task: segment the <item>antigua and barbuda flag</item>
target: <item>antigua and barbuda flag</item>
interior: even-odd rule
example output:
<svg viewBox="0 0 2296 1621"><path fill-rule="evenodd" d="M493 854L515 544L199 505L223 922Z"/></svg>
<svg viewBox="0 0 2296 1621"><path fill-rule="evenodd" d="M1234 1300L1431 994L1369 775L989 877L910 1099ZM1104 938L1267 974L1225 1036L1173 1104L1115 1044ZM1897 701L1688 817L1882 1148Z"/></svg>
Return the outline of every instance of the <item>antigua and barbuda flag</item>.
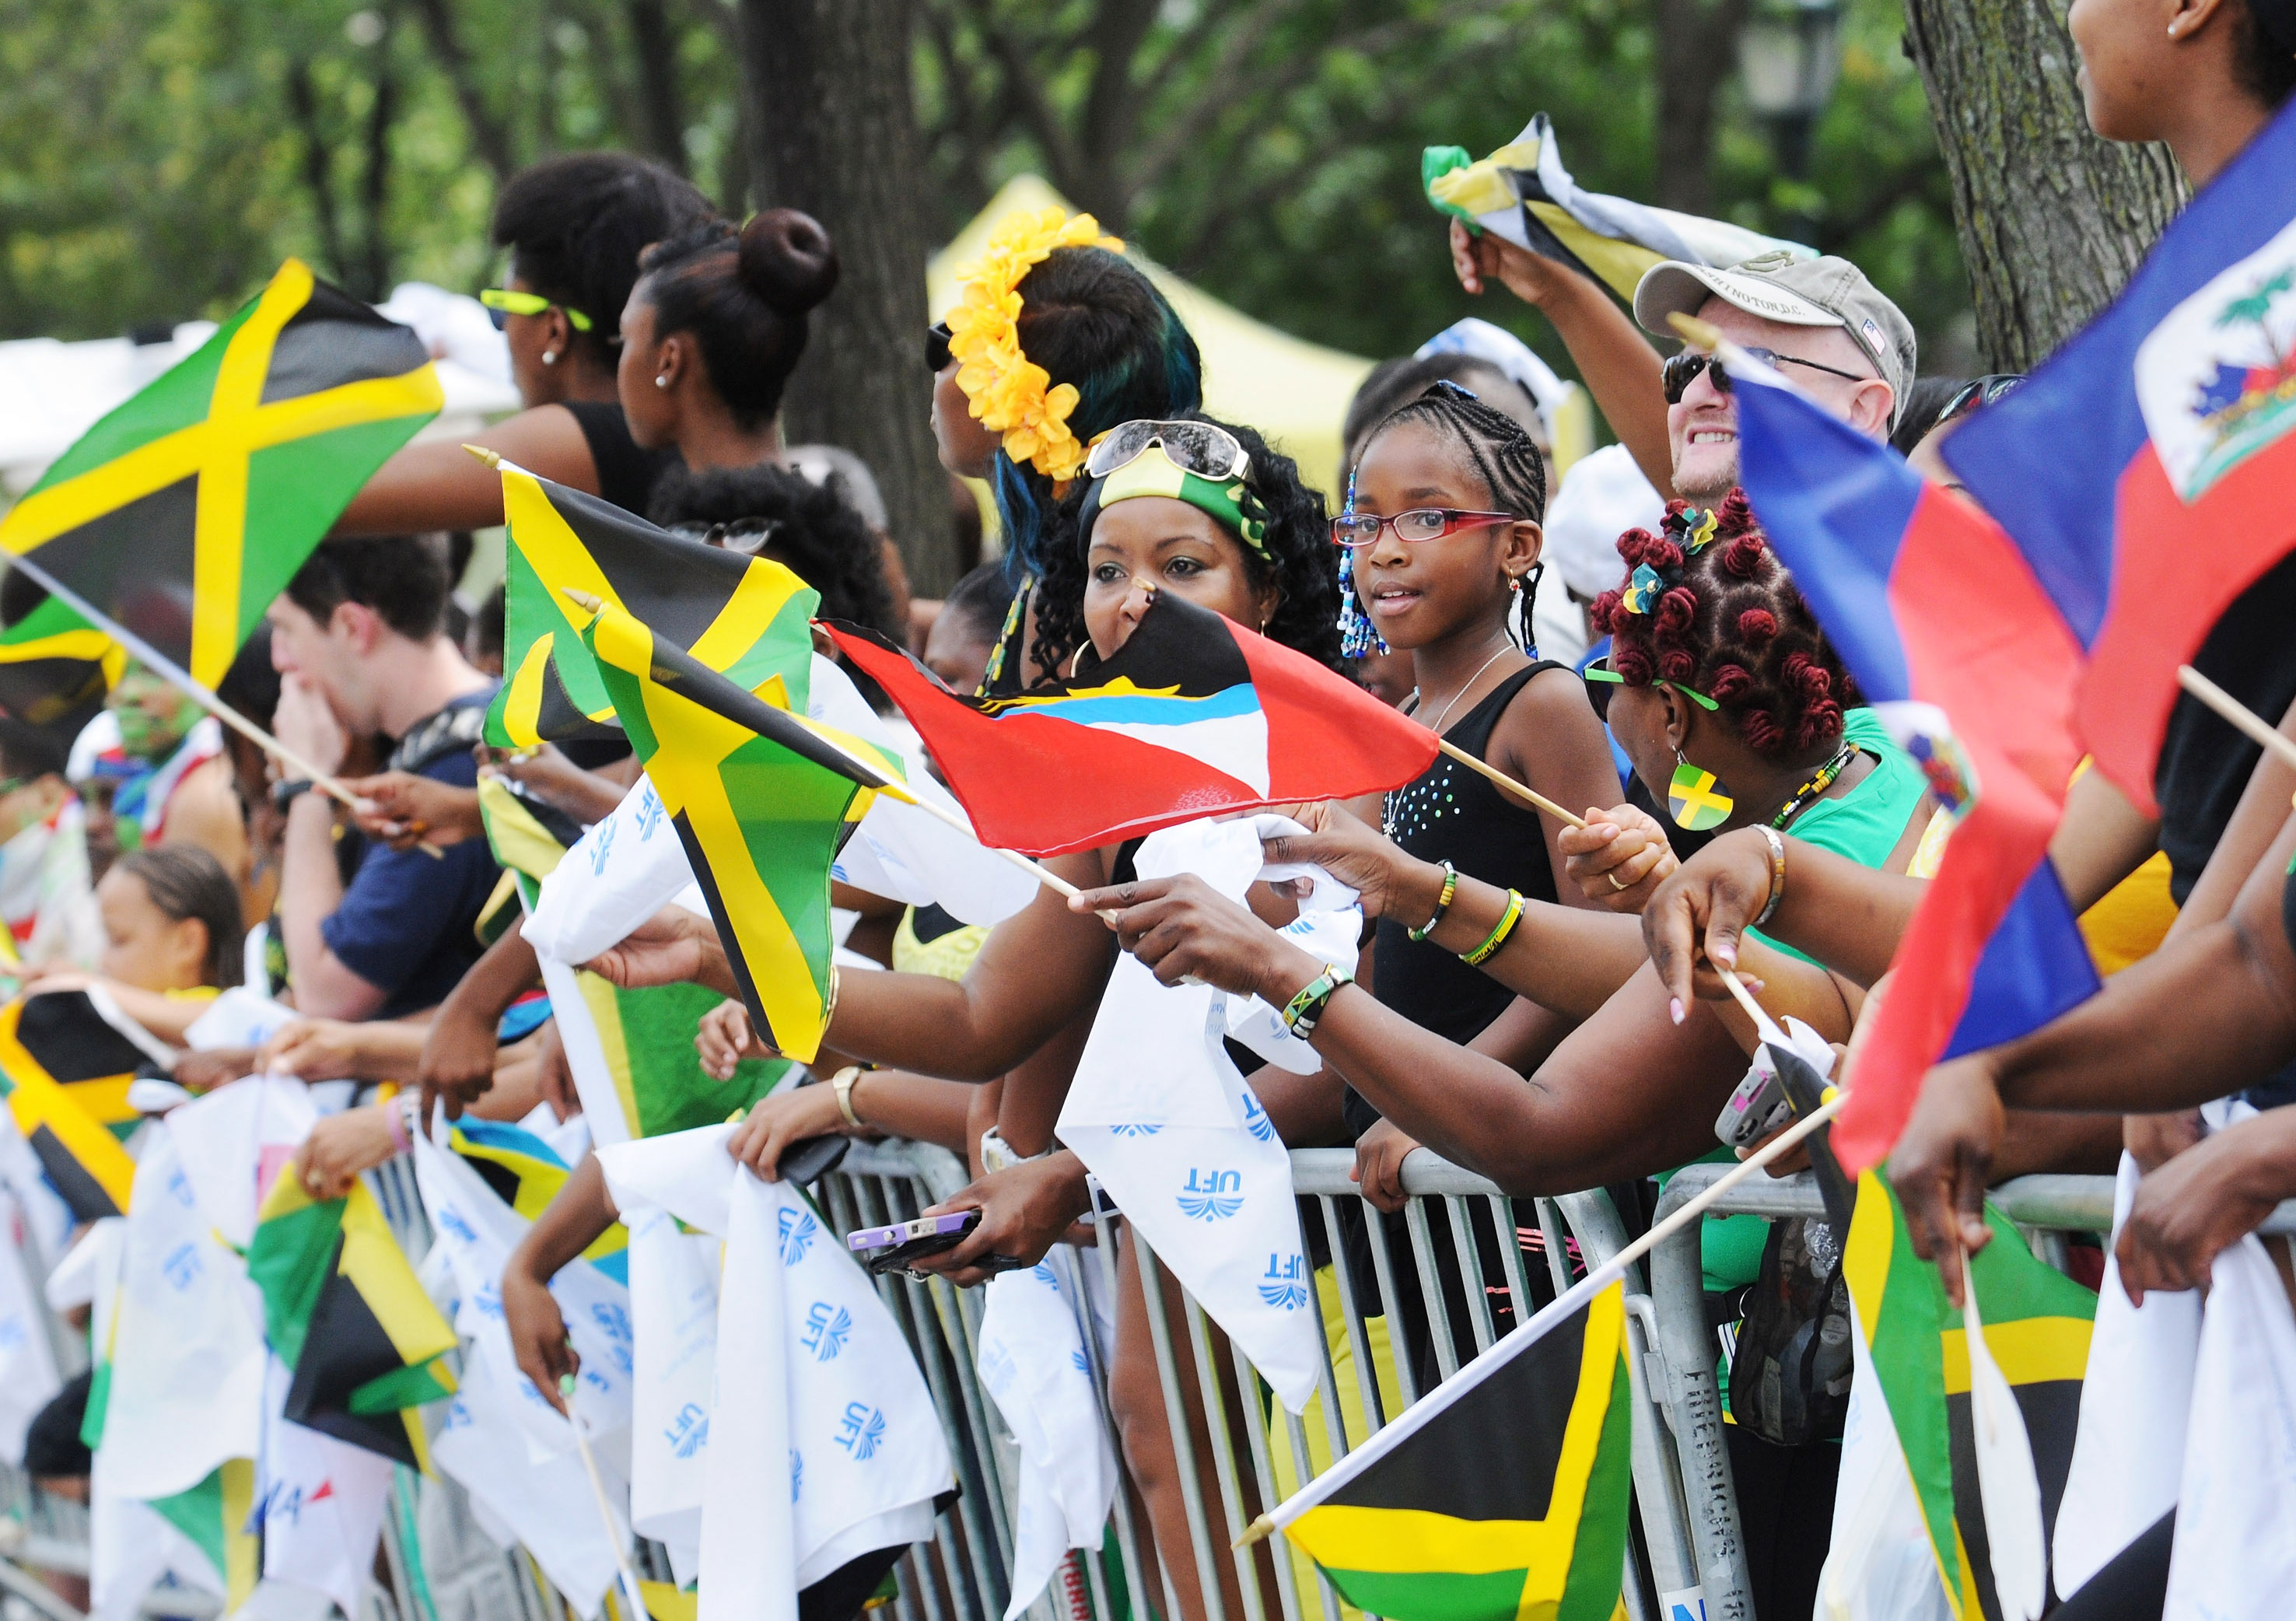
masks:
<svg viewBox="0 0 2296 1621"><path fill-rule="evenodd" d="M1895 452L1828 414L1768 367L1727 343L1720 350L1735 384L1743 487L1770 540L1867 700L1927 772L1934 795L1958 820L1897 957L1891 987L1859 1055L1852 1098L1832 1129L1833 1147L1854 1175L1888 1153L1932 1061L2008 1040L2050 1020L2095 991L2099 982L2073 913L2046 855L2079 751L2072 715L2084 654L2015 543L1971 503L1918 477Z"/></svg>
<svg viewBox="0 0 2296 1621"><path fill-rule="evenodd" d="M785 1181L763 1183L726 1152L731 1124L603 1147L598 1154L617 1208L632 1216L648 1206L725 1240L717 1343L741 1347L740 1377L719 1378L707 1425L700 1538L699 1621L797 1621L800 1614L852 1615L910 1544L926 1539L955 1478L940 1419L906 1340L868 1277L800 1190Z"/></svg>
<svg viewBox="0 0 2296 1621"><path fill-rule="evenodd" d="M917 730L984 844L1043 856L1095 848L1185 822L1228 813L1383 791L1413 780L1437 757L1437 738L1344 676L1170 592L1160 593L1121 649L1085 673L1005 699L963 698L952 693L914 659L872 633L842 624L826 626L842 653L885 690Z"/></svg>
<svg viewBox="0 0 2296 1621"><path fill-rule="evenodd" d="M2234 599L2296 544L2296 102L2275 118L2165 232L2118 299L2017 389L1987 407L1944 444L1944 457L2016 543L2088 659L2076 701L2075 726L2099 768L2144 812L2152 810L2155 765L2172 708L2181 700L2176 677ZM2254 691L2255 671L2202 657L2197 667L2239 697Z"/></svg>
<svg viewBox="0 0 2296 1621"><path fill-rule="evenodd" d="M1537 113L1513 141L1477 162L1458 146L1430 146L1423 153L1422 176L1426 196L1434 209L1572 268L1606 285L1621 299L1631 303L1636 284L1651 266L1668 259L1721 268L1782 250L1800 259L1815 257L1814 250L1722 222L1581 190L1562 164L1549 117Z"/></svg>
<svg viewBox="0 0 2296 1621"><path fill-rule="evenodd" d="M1058 1122L1057 1134L1096 1177L1160 1259L1200 1302L1292 1412L1300 1412L1316 1391L1324 1334L1300 1228L1288 1154L1270 1118L1224 1048L1228 1035L1266 1038L1265 1024L1246 1018L1231 1023L1228 995L1207 985L1163 986L1135 955L1118 956ZM1239 898L1262 873L1262 840L1269 818L1194 823L1151 834L1135 856L1143 879L1192 872L1225 896ZM1288 931L1313 954L1353 971L1361 921L1351 890L1333 905L1321 883Z"/></svg>

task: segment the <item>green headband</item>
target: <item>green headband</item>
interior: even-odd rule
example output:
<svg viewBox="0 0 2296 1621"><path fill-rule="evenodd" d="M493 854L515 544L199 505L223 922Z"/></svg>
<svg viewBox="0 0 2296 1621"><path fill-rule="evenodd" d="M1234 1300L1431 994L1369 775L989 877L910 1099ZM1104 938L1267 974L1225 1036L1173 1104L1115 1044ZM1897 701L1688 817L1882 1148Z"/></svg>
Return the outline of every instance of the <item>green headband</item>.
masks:
<svg viewBox="0 0 2296 1621"><path fill-rule="evenodd" d="M1145 496L1159 496L1185 502L1207 514L1253 552L1267 557L1265 511L1241 479L1220 482L1187 471L1170 461L1159 443L1094 485L1084 503L1079 520L1080 545L1086 547L1101 509L1119 502Z"/></svg>

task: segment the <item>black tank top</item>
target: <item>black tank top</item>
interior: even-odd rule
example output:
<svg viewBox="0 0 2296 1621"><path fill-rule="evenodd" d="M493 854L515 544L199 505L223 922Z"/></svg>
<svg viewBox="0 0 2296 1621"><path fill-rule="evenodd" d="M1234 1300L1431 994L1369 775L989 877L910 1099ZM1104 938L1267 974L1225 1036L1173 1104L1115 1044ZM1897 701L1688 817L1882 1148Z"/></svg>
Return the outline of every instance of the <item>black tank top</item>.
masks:
<svg viewBox="0 0 2296 1621"><path fill-rule="evenodd" d="M1459 872L1545 902L1558 898L1538 815L1504 797L1488 781L1443 755L1419 778L1388 795L1383 814L1386 832L1406 852L1425 861L1450 860ZM1409 939L1406 928L1421 920L1382 918L1377 921L1374 985L1377 1000L1421 1027L1463 1045L1479 1034L1514 1000L1513 992L1433 943ZM1568 667L1542 660L1512 675L1443 734L1456 748L1484 759L1496 723L1518 693L1540 671ZM1349 1087L1343 1101L1348 1126L1357 1137L1381 1117Z"/></svg>
<svg viewBox="0 0 2296 1621"><path fill-rule="evenodd" d="M592 455L603 500L644 518L654 485L663 471L680 460L674 445L650 451L639 447L631 437L621 405L612 401L568 401L564 405L574 416Z"/></svg>

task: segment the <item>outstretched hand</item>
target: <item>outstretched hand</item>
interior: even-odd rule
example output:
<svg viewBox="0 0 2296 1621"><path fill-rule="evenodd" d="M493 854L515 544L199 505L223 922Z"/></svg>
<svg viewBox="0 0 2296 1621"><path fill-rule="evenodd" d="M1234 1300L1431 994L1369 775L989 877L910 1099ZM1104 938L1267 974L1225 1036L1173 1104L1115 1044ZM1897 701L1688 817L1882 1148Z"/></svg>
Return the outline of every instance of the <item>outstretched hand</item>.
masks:
<svg viewBox="0 0 2296 1621"><path fill-rule="evenodd" d="M1962 1304L1963 1275L1955 1256L1981 1252L1993 1235L1983 1216L1983 1201L2007 1122L1988 1055L1981 1052L1937 1066L1924 1077L1918 1102L1890 1158L1890 1177L1903 1208L1910 1239L1918 1256L1937 1264L1947 1297L1957 1307Z"/></svg>
<svg viewBox="0 0 2296 1621"><path fill-rule="evenodd" d="M1415 888L1411 881L1423 870L1428 876L1422 910L1431 911L1442 880L1439 869L1418 861L1337 802L1324 801L1291 808L1288 814L1308 831L1301 834L1283 834L1263 840L1263 858L1269 864L1320 865L1338 881L1358 891L1365 917L1382 916L1392 901L1399 905L1398 889ZM1406 921L1418 921L1406 912Z"/></svg>
<svg viewBox="0 0 2296 1621"><path fill-rule="evenodd" d="M2146 1174L2114 1248L2122 1285L2131 1300L2140 1305L2148 1290L2183 1290L2209 1285L2215 1258L2267 1219L2292 1188L2290 1148L2296 1134L2276 1109L2230 1126Z"/></svg>
<svg viewBox="0 0 2296 1621"><path fill-rule="evenodd" d="M955 1248L915 1260L913 1270L939 1274L960 1288L982 1283L999 1271L1036 1265L1062 1237L1084 1237L1070 1231L1090 1208L1085 1169L1073 1154L1062 1152L1023 1162L987 1175L923 1213L933 1216L978 1209L982 1219Z"/></svg>
<svg viewBox="0 0 2296 1621"><path fill-rule="evenodd" d="M1672 999L1685 1006L1694 996L1711 1000L1727 994L1710 964L1735 968L1742 936L1767 903L1773 878L1769 847L1758 830L1744 829L1716 838L1659 883L1642 912L1643 930L1652 962Z"/></svg>
<svg viewBox="0 0 2296 1621"><path fill-rule="evenodd" d="M725 955L710 921L674 905L662 908L621 940L581 966L624 989L688 982L718 985L713 970L731 983Z"/></svg>
<svg viewBox="0 0 2296 1621"><path fill-rule="evenodd" d="M1475 233L1456 217L1449 224L1449 242L1455 272L1464 291L1480 296L1495 280L1526 302L1540 307L1565 286L1561 278L1577 274L1554 260L1528 250L1489 232Z"/></svg>
<svg viewBox="0 0 2296 1621"><path fill-rule="evenodd" d="M1122 945L1168 987L1191 979L1237 995L1263 994L1263 986L1289 983L1282 995L1269 999L1278 1005L1320 972L1322 966L1239 904L1218 893L1197 876L1185 873L1082 892L1067 903L1073 911L1114 913L1109 921Z"/></svg>
<svg viewBox="0 0 2296 1621"><path fill-rule="evenodd" d="M1660 885L1681 865L1662 827L1649 814L1629 804L1604 810L1590 806L1582 827L1562 827L1557 846L1566 858L1566 872L1590 901L1601 908L1622 913L1642 913Z"/></svg>

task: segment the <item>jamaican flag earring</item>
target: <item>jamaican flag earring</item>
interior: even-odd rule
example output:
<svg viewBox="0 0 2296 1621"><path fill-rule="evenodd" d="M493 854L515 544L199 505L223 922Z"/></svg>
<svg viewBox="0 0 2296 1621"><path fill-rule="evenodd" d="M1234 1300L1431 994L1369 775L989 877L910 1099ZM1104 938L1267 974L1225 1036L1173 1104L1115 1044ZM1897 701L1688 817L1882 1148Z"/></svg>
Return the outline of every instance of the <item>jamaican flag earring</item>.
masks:
<svg viewBox="0 0 2296 1621"><path fill-rule="evenodd" d="M1677 747L1677 766L1672 775L1669 790L1669 810L1676 824L1688 831L1703 831L1718 827L1730 816L1735 805L1714 774L1690 763Z"/></svg>

